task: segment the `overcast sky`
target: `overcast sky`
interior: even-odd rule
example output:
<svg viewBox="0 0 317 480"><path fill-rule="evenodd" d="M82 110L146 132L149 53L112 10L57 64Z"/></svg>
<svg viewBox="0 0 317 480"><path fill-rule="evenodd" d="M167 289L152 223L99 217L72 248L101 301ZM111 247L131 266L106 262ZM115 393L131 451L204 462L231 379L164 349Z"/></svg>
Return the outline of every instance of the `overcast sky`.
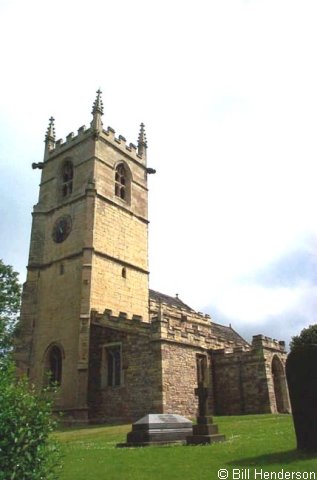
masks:
<svg viewBox="0 0 317 480"><path fill-rule="evenodd" d="M317 129L317 74L316 61L317 39L317 4L315 0L161 0L157 2L142 0L91 0L87 2L68 0L0 0L1 78L0 83L0 206L2 225L0 232L1 258L20 272L21 282L25 279L30 233L32 207L37 201L40 172L31 170L31 163L43 160L44 136L50 115L55 116L57 138L65 138L68 133L91 121L91 109L98 87L103 91L104 127L111 126L129 142L136 143L140 122L145 122L148 141L148 164L158 172L150 178L149 216L150 222L149 260L151 288L173 295L178 293L181 299L197 310L210 313L215 322L229 324L246 337L260 333L286 340L317 319L316 199Z"/></svg>

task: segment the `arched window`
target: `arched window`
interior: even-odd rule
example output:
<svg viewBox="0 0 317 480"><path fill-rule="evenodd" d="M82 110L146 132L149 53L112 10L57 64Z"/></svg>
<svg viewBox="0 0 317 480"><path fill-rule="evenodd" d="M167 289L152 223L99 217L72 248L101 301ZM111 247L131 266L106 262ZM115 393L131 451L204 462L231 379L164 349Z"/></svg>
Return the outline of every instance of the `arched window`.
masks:
<svg viewBox="0 0 317 480"><path fill-rule="evenodd" d="M116 167L115 176L115 195L122 199L123 200L127 201L128 199L128 177L127 170L123 163L121 163Z"/></svg>
<svg viewBox="0 0 317 480"><path fill-rule="evenodd" d="M62 170L62 196L65 197L69 196L72 192L73 188L73 165L71 161L67 160L64 164Z"/></svg>
<svg viewBox="0 0 317 480"><path fill-rule="evenodd" d="M48 384L51 386L57 386L61 385L62 375L62 364L63 358L61 349L57 345L53 345L48 351L46 357L45 367L45 372Z"/></svg>

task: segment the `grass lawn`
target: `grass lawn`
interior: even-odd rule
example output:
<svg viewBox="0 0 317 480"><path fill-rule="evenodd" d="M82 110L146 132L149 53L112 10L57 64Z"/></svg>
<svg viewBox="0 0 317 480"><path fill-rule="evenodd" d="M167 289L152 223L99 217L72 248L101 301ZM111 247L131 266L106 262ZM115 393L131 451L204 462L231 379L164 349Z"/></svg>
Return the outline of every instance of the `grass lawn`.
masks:
<svg viewBox="0 0 317 480"><path fill-rule="evenodd" d="M249 468L249 480L262 480L266 477L253 474L262 468L263 472L277 472L283 469L288 472L315 472L317 480L317 455L297 452L291 415L251 415L253 416L216 417L214 423L218 423L220 432L226 435L227 442L206 446L170 446L135 448L116 448L116 443L125 441L127 432L131 429L131 425L77 428L59 432L55 435L61 443L64 457L64 465L61 480L149 480L216 480L218 469L228 469L228 480L248 480L244 475ZM297 478L309 478L301 473Z"/></svg>

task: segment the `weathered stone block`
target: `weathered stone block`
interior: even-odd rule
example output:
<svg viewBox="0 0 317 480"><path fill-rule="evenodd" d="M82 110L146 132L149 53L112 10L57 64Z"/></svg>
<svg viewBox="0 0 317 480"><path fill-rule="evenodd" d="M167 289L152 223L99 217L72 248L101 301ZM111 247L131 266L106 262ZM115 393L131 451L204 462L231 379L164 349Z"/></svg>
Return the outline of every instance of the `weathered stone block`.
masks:
<svg viewBox="0 0 317 480"><path fill-rule="evenodd" d="M186 438L192 431L192 422L186 418L179 415L169 414L149 414L132 424L132 431L127 436L127 442L123 444L118 444L119 447L140 446L145 446L157 444L168 444L172 443L185 442Z"/></svg>

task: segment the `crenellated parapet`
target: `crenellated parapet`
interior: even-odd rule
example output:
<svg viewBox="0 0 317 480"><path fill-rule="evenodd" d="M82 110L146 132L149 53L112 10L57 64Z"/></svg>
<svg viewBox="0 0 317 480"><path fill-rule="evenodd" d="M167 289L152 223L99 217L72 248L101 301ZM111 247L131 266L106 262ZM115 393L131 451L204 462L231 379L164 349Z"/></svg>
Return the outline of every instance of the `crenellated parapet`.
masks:
<svg viewBox="0 0 317 480"><path fill-rule="evenodd" d="M125 312L120 312L118 316L113 315L113 311L109 309L105 309L103 313L97 312L97 310L91 310L91 322L96 325L122 331L127 333L131 333L142 332L146 335L150 335L151 330L151 326L148 322L144 321L142 316L138 315L134 315L130 316Z"/></svg>
<svg viewBox="0 0 317 480"><path fill-rule="evenodd" d="M207 350L213 350L216 355L224 355L230 361L241 359L241 355L250 360L261 349L269 350L278 353L285 354L285 343L262 335L258 335L254 336L251 345L247 342L234 331L231 326L228 327L211 322L209 315L204 316L194 311L190 312L184 308L176 308L171 306L166 302L161 304L153 311L154 302L152 300L151 322L144 321L142 317L138 315L133 315L129 317L127 313L121 312L116 317L111 310L107 309L102 313L93 310L91 314L92 322L106 327L121 329L128 331L142 330L151 336L151 340L156 341L163 341L198 347Z"/></svg>
<svg viewBox="0 0 317 480"><path fill-rule="evenodd" d="M193 311L189 311L184 308L174 308L166 303L160 305L156 312L152 310L150 323L143 320L142 316L136 315L128 316L127 312L121 312L116 317L111 310L107 309L102 313L93 310L91 313L91 320L95 324L113 329L120 329L123 331L136 333L137 332L149 335L150 340L154 342L165 342L206 350L222 350L226 352L232 352L237 349L240 351L246 351L250 350L250 345L245 341L230 327L221 326L210 321L210 315L204 316Z"/></svg>
<svg viewBox="0 0 317 480"><path fill-rule="evenodd" d="M170 319L174 319L177 323L178 321L183 322L190 321L190 322L204 325L208 323L211 319L210 315L197 312L185 304L176 296L175 298L167 296L168 295L157 294L157 292L152 291L154 295L150 293L149 306L150 316L153 318L164 315Z"/></svg>
<svg viewBox="0 0 317 480"><path fill-rule="evenodd" d="M250 350L250 345L230 326L225 326L217 324L211 319L210 315L197 312L184 303L178 296L172 297L150 290L150 295L149 308L152 325L157 325L157 332L156 337L167 341L181 343L185 345L197 346L204 349L225 349L225 351L232 352L234 348L239 348L245 350Z"/></svg>
<svg viewBox="0 0 317 480"><path fill-rule="evenodd" d="M240 349L245 350L249 348L247 343L238 344L228 336L223 335L219 336L215 330L214 325L210 322L204 325L192 321L188 318L177 325L174 319L164 316L160 318L157 317L152 319L152 336L153 340L162 341L205 350L221 350L225 352L231 352L237 347Z"/></svg>
<svg viewBox="0 0 317 480"><path fill-rule="evenodd" d="M255 349L266 349L282 353L286 353L285 348L285 343L284 341L280 341L263 335L256 335L252 337L252 347Z"/></svg>
<svg viewBox="0 0 317 480"><path fill-rule="evenodd" d="M98 90L96 99L94 103L92 113L93 117L89 129L82 125L79 129L76 136L73 131L67 135L65 140L61 139L55 140L55 126L53 117L50 118L45 140L46 147L45 148L44 161L46 162L51 160L61 153L65 152L85 139L92 138L97 139L109 144L123 154L143 165L145 168L146 162L146 154L147 144L144 123L141 124L137 145L128 142L124 136L120 134L116 136L115 130L109 126L105 129L101 120L103 113L103 106L101 98L101 91Z"/></svg>
<svg viewBox="0 0 317 480"><path fill-rule="evenodd" d="M122 152L122 153L131 157L139 163L143 163L143 156L139 154L136 145L132 143L127 143L125 137L121 135L116 136L115 131L112 127L108 127L107 130L103 130L99 136L99 139L104 141L110 144ZM94 133L92 129L83 126L78 129L77 136L72 131L67 135L65 140L61 139L58 139L48 152L45 160L48 161L54 158L62 152L66 152L66 151L82 141L83 139L91 137Z"/></svg>

